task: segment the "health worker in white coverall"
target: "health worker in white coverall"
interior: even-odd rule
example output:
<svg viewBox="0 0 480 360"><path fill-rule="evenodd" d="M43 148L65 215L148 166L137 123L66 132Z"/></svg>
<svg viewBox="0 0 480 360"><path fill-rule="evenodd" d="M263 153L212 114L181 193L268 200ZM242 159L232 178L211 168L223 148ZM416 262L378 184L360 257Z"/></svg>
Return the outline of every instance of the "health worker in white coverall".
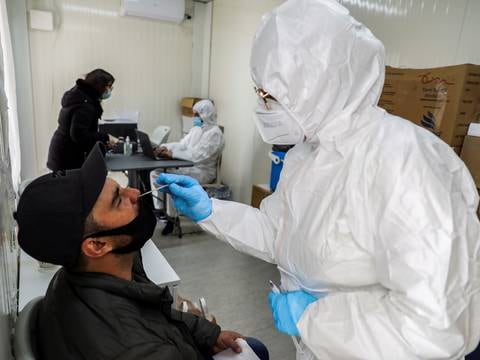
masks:
<svg viewBox="0 0 480 360"><path fill-rule="evenodd" d="M240 203L210 199L196 181L188 177L163 174L156 180L160 184L168 184L177 208L210 232L236 249L277 265L281 275L281 292L268 295L277 330L302 338L296 354L298 359L366 360L461 359L478 345L480 333L480 225L477 217L478 193L466 167L449 146L433 134L406 120L390 115L377 106L384 82L384 46L366 27L351 17L346 9L334 0L289 0L265 16L254 39L251 61L251 72L259 97L256 113L256 124L264 141L275 144L297 144L287 155L277 190L262 202L260 210Z"/></svg>
<svg viewBox="0 0 480 360"><path fill-rule="evenodd" d="M208 184L213 182L217 177L217 163L222 152L225 143L222 131L217 124L217 112L215 106L212 101L207 98L196 103L193 108L194 113L194 117L192 121L192 127L186 136L177 142L162 144L154 150L156 155L166 158L173 158L191 161L195 164L191 167L172 169L168 172L191 176L202 184ZM174 221L169 219L162 231L162 235L170 234L174 229ZM155 181L161 172L161 169L156 169L150 173L150 182L153 190L155 187ZM167 213L171 219L178 215L171 204L170 197L168 197L167 204ZM156 208L160 208L160 203L157 196L154 202Z"/></svg>
<svg viewBox="0 0 480 360"><path fill-rule="evenodd" d="M192 161L195 166L183 168L173 169L170 172L191 176L203 184L208 184L214 181L217 176L217 162L224 146L224 139L223 134L220 128L217 124L217 112L215 107L211 100L205 99L198 102L194 105L193 110L195 115L192 121L193 125L187 135L178 142L162 144L155 150L156 155L168 158L172 158ZM160 174L160 170L155 170L151 174L155 179Z"/></svg>

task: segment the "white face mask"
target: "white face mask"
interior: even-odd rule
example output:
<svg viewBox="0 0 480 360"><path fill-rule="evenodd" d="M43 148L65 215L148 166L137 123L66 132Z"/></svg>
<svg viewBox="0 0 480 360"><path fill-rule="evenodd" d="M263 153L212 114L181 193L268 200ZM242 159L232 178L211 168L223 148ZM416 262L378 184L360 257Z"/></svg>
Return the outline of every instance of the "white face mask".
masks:
<svg viewBox="0 0 480 360"><path fill-rule="evenodd" d="M269 101L268 104L271 110L267 110L263 101L260 98L255 113L255 120L257 128L264 142L271 144L286 145L292 145L300 143L304 140L304 133L301 127L283 107L276 101Z"/></svg>

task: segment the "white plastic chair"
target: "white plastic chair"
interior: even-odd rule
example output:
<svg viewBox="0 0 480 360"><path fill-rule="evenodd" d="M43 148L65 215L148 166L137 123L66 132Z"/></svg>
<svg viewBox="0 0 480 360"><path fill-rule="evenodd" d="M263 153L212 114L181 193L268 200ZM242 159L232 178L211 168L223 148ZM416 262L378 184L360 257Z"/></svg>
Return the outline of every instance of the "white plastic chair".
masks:
<svg viewBox="0 0 480 360"><path fill-rule="evenodd" d="M15 325L14 344L15 360L37 360L36 351L35 337L36 333L36 322L38 314L38 308L44 296L40 296L29 301L19 314Z"/></svg>
<svg viewBox="0 0 480 360"><path fill-rule="evenodd" d="M225 145L224 143L222 147L222 148L219 152L216 165L216 177L214 181L210 184L202 184L202 186L206 186L211 185L209 186L216 185L220 185L222 184L221 179L221 172L222 156ZM219 125L219 127L222 132L223 135L224 133L224 126Z"/></svg>
<svg viewBox="0 0 480 360"><path fill-rule="evenodd" d="M165 143L168 139L169 133L170 135L171 128L168 126L161 125L154 129L153 133L150 136L150 141L158 145Z"/></svg>
<svg viewBox="0 0 480 360"><path fill-rule="evenodd" d="M205 185L222 185L221 176L221 172L222 156L223 148L222 151L218 156L216 166L216 177L214 181L210 184L202 184L202 186Z"/></svg>

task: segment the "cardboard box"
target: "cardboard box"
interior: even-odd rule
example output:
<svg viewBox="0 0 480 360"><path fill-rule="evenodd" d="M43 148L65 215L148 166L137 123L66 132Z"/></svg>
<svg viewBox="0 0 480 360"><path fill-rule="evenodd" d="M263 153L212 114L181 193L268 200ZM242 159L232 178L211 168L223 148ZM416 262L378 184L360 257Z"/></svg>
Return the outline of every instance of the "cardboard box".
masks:
<svg viewBox="0 0 480 360"><path fill-rule="evenodd" d="M462 148L463 147L452 147L452 148L457 155L460 156Z"/></svg>
<svg viewBox="0 0 480 360"><path fill-rule="evenodd" d="M272 193L269 188L269 186L265 184L266 185L253 185L252 188L251 202L251 206L258 208L260 207L260 204L263 199L268 196L272 194Z"/></svg>
<svg viewBox="0 0 480 360"><path fill-rule="evenodd" d="M471 173L477 187L480 188L480 137L467 135L465 138L464 145L462 149L461 156L462 159Z"/></svg>
<svg viewBox="0 0 480 360"><path fill-rule="evenodd" d="M190 97L186 97L181 100L182 115L188 117L193 117L193 106L199 101L203 99Z"/></svg>
<svg viewBox="0 0 480 360"><path fill-rule="evenodd" d="M452 66L428 69L403 69L387 67L384 87L379 105L391 113L409 120L432 131L453 147L461 147L470 123L475 122L480 122L480 65L465 64L465 65Z"/></svg>

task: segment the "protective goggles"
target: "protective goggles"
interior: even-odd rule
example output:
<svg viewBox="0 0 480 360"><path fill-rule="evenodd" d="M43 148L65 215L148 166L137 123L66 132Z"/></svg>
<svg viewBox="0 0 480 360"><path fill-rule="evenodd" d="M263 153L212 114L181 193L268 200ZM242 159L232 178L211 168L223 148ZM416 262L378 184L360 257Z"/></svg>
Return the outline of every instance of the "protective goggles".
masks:
<svg viewBox="0 0 480 360"><path fill-rule="evenodd" d="M254 85L254 90L257 95L263 100L265 107L267 110L271 110L271 108L268 102L268 100L272 101L276 101L276 99L267 92L260 88L258 88L255 86Z"/></svg>

